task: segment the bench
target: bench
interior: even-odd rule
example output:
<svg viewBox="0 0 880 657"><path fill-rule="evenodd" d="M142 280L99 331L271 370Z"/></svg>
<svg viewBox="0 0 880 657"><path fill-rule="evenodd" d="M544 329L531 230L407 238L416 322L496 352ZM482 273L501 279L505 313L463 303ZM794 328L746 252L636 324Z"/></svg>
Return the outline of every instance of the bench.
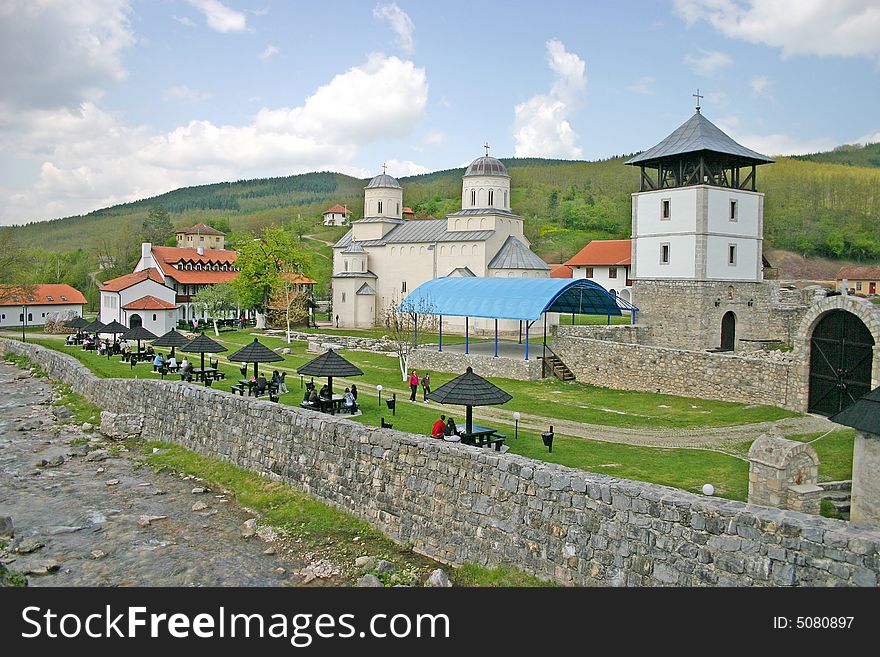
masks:
<svg viewBox="0 0 880 657"><path fill-rule="evenodd" d="M238 394L245 397L245 386L241 384L236 384L230 387L233 394Z"/></svg>
<svg viewBox="0 0 880 657"><path fill-rule="evenodd" d="M384 417L382 417L381 420L381 428L386 429L392 429L392 423L386 423Z"/></svg>

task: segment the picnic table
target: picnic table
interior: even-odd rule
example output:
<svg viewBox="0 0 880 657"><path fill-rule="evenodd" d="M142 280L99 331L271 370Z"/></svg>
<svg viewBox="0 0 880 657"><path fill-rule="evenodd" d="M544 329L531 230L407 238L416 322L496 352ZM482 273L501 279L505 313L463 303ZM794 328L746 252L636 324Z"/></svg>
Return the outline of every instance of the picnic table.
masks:
<svg viewBox="0 0 880 657"><path fill-rule="evenodd" d="M316 405L313 405L305 401L301 404L302 407L320 411L325 413L334 414L340 410L344 401L344 395L334 394L332 398L318 397L318 401Z"/></svg>
<svg viewBox="0 0 880 657"><path fill-rule="evenodd" d="M482 446L494 446L496 451L500 451L502 446L506 439L506 435L498 433L496 429L479 425L472 425L471 432L461 429L458 431L462 443L470 445Z"/></svg>
<svg viewBox="0 0 880 657"><path fill-rule="evenodd" d="M220 380L221 378L225 378L225 374L216 368L210 367L203 368L193 368L191 372L194 378L198 380L204 381L209 378L213 380Z"/></svg>
<svg viewBox="0 0 880 657"><path fill-rule="evenodd" d="M243 396L244 396L246 389L248 396L252 395L257 396L257 383L248 379L238 379L238 385L232 386L232 391L234 395L237 392ZM267 380L267 384L264 395L268 394L271 398L277 396L278 390L278 385L272 382Z"/></svg>

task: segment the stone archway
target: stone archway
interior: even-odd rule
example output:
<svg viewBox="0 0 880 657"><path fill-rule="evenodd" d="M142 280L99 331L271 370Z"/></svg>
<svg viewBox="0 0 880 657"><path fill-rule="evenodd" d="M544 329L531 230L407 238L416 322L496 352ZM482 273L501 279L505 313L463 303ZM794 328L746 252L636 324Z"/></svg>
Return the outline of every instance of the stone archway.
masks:
<svg viewBox="0 0 880 657"><path fill-rule="evenodd" d="M142 326L142 319L140 315L135 313L129 317L129 328L134 328Z"/></svg>
<svg viewBox="0 0 880 657"><path fill-rule="evenodd" d="M845 310L836 309L824 314L815 325L811 338L809 376L810 377L808 411L828 415L839 412L871 390L871 369L875 342L865 324L855 315Z"/></svg>
<svg viewBox="0 0 880 657"><path fill-rule="evenodd" d="M721 327L720 349L727 351L734 351L736 343L736 314L732 311L727 311L722 318Z"/></svg>
<svg viewBox="0 0 880 657"><path fill-rule="evenodd" d="M810 376L814 333L822 321L833 311L844 311L854 316L865 328L873 343L870 362L867 366L870 371L869 390L880 385L880 307L864 299L843 295L835 295L821 300L809 308L800 323L794 339L794 370L790 381L789 398L792 402L792 407L807 411L810 406Z"/></svg>

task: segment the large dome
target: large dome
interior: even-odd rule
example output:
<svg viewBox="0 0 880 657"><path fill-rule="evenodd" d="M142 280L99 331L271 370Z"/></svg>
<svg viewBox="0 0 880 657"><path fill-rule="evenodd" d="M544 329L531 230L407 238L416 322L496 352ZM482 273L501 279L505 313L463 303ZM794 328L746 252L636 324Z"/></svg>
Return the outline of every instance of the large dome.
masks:
<svg viewBox="0 0 880 657"><path fill-rule="evenodd" d="M401 186L396 178L384 173L376 176L369 182L366 188L396 188L400 190Z"/></svg>
<svg viewBox="0 0 880 657"><path fill-rule="evenodd" d="M494 157L488 156L482 156L471 163L463 176L501 176L510 177L504 164Z"/></svg>

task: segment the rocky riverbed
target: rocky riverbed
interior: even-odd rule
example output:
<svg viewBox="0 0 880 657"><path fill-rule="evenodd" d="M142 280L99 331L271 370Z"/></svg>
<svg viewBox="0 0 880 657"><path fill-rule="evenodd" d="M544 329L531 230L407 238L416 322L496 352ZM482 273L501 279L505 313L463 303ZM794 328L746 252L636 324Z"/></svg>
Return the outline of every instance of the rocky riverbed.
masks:
<svg viewBox="0 0 880 657"><path fill-rule="evenodd" d="M336 585L349 583L338 566L297 552L295 544L287 544L269 531L257 532L253 515L236 503L231 496L195 479L152 470L138 462L122 443L107 440L91 427L72 423L69 410L55 405L59 396L52 386L9 364L0 362L0 503L0 551L0 561L10 570L27 575L29 586L267 586Z"/></svg>

